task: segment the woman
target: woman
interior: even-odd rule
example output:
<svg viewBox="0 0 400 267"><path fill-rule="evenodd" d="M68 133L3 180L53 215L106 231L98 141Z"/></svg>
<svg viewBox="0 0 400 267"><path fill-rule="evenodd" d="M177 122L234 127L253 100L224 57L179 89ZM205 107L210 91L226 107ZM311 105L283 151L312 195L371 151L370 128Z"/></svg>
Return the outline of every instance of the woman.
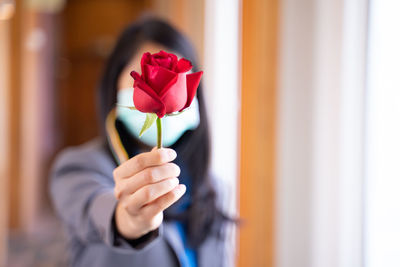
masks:
<svg viewBox="0 0 400 267"><path fill-rule="evenodd" d="M121 35L106 65L99 89L99 110L103 135L85 144L64 150L57 158L53 167L50 185L50 192L55 209L65 225L71 252L71 265L79 266L228 266L229 251L226 240L226 228L230 219L224 215L219 204L222 188L209 172L210 143L206 113L201 85L189 110L178 116L163 119L164 123L165 143L169 148L156 149L155 144L154 130L150 129L139 139L138 132L141 126L138 122L144 114L121 107L124 105L132 105L133 81L129 74L130 70L140 70L140 57L145 52L155 53L164 50L188 59L194 64L193 72L198 71L192 46L184 36L165 22L155 19L146 19L129 26Z"/></svg>

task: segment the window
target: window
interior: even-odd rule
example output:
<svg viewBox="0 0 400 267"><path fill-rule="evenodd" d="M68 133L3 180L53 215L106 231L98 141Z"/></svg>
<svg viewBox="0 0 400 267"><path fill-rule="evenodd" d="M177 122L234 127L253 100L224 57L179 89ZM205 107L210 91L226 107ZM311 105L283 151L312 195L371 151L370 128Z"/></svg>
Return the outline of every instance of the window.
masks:
<svg viewBox="0 0 400 267"><path fill-rule="evenodd" d="M370 22L368 45L367 106L366 168L365 215L365 266L370 267L384 266L389 267L400 266L400 35L399 31L400 21L400 2L387 0L370 0Z"/></svg>

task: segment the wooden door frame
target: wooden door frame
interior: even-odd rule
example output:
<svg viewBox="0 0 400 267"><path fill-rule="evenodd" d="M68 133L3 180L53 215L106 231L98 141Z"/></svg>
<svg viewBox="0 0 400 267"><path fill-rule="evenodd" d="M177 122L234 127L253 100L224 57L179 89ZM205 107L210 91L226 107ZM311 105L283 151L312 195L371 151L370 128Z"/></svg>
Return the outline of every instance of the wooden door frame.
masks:
<svg viewBox="0 0 400 267"><path fill-rule="evenodd" d="M8 225L8 210L9 212L8 201L9 195L8 191L10 169L9 168L9 149L10 147L8 143L9 139L9 106L10 82L10 73L9 69L10 63L10 59L9 55L10 49L10 21L0 21L0 97L0 145L1 149L0 160L0 266L4 266L6 263L7 247Z"/></svg>
<svg viewBox="0 0 400 267"><path fill-rule="evenodd" d="M239 184L240 198L239 203L240 217L245 221L239 232L239 245L238 266L274 266L275 197L275 169L276 95L278 40L278 22L279 0L247 0L242 2L242 84L241 107L240 179Z"/></svg>

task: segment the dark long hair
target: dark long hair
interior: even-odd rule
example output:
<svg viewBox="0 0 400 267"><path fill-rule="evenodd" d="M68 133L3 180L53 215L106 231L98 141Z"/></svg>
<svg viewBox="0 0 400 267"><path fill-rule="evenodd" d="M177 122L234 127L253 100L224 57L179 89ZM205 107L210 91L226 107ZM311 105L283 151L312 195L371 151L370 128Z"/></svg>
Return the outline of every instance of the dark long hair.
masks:
<svg viewBox="0 0 400 267"><path fill-rule="evenodd" d="M214 233L219 236L221 227L225 220L230 220L217 208L216 197L216 193L212 185L209 171L210 153L210 137L206 110L204 100L202 84L200 83L197 93L200 115L200 124L195 130L186 132L178 142L185 145L179 145L178 155L187 163L188 170L192 179L191 199L189 207L181 216L175 217L169 216L165 213L165 219L170 220L174 219L186 222L188 234L188 241L194 247L198 247L205 239L209 235ZM194 48L186 37L166 22L153 17L146 17L130 25L123 31L118 40L113 51L106 64L99 88L99 103L100 125L104 127L106 118L108 114L115 106L116 102L118 77L130 60L145 42L149 42L158 44L180 54L192 62L194 72L198 71L197 59ZM102 128L103 134L105 134L104 128Z"/></svg>

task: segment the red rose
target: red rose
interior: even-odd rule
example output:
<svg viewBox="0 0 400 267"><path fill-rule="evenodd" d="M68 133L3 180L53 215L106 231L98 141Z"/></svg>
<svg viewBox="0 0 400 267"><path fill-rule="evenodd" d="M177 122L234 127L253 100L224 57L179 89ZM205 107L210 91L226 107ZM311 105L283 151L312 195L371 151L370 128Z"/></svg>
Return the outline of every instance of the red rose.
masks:
<svg viewBox="0 0 400 267"><path fill-rule="evenodd" d="M156 113L160 119L166 114L182 110L190 106L198 87L203 71L189 74L185 74L192 69L192 65L190 61L183 58L179 60L176 55L162 51L158 53L152 54L148 52L143 54L141 61L141 66L142 76L132 70L131 75L134 79L134 92L133 99L136 109L142 112L149 113Z"/></svg>

